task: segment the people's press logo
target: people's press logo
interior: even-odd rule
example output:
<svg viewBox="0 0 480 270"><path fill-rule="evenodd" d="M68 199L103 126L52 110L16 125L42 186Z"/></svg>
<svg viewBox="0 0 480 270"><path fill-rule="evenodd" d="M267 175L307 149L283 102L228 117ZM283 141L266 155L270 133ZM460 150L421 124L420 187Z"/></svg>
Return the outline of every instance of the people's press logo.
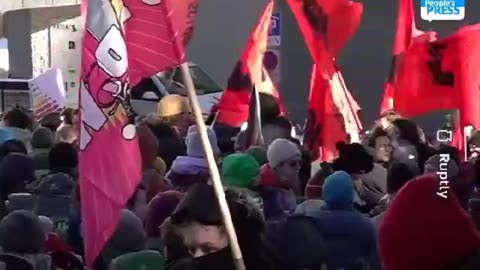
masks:
<svg viewBox="0 0 480 270"><path fill-rule="evenodd" d="M463 20L465 16L465 0L421 0L421 18L426 21L443 20Z"/></svg>

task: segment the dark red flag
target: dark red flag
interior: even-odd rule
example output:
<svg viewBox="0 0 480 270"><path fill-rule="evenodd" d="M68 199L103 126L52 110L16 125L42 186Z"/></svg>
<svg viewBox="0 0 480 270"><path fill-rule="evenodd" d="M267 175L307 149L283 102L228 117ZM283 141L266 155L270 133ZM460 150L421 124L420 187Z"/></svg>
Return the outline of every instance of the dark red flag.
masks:
<svg viewBox="0 0 480 270"><path fill-rule="evenodd" d="M336 155L336 142L350 139L358 140L358 132L362 129L357 114L359 107L348 91L334 59L336 55L356 31L360 23L364 5L348 0L286 0L295 16L315 64L312 72L310 89L309 106L304 140L304 144L313 159L332 160Z"/></svg>
<svg viewBox="0 0 480 270"><path fill-rule="evenodd" d="M305 39L308 48L314 60L318 65L322 57L333 57L340 51L356 31L359 25L363 11L363 5L349 0L287 0L288 3L299 25L301 31ZM329 52L329 56L327 56L323 53L325 51Z"/></svg>
<svg viewBox="0 0 480 270"><path fill-rule="evenodd" d="M431 42L413 42L409 49L404 53L402 63L398 65L394 96L396 110L406 117L416 116L437 110L459 109L461 113L460 122L461 126L473 125L478 128L480 123L480 106L478 64L477 60L480 56L480 30L475 26L470 26L461 29L449 37Z"/></svg>
<svg viewBox="0 0 480 270"><path fill-rule="evenodd" d="M268 31L270 26L274 2L270 1L264 10L261 17L249 39L246 47L240 59L237 63L228 81L227 86L219 103L215 106L218 111L218 115L217 122L226 124L235 127L239 127L248 120L250 99L253 87L254 85L259 92L271 94L276 97L283 110L279 94L263 66L263 57L267 47Z"/></svg>
<svg viewBox="0 0 480 270"><path fill-rule="evenodd" d="M394 103L394 92L397 69L400 61L402 61L402 55L411 45L414 39L420 41L434 40L436 35L434 32L430 32L424 33L416 28L414 12L412 0L399 0L399 5L397 18L397 22L392 62L389 78L385 86L384 94L381 105L381 113L395 108Z"/></svg>
<svg viewBox="0 0 480 270"><path fill-rule="evenodd" d="M306 129L305 131L304 144L309 151L312 158L324 161L331 161L337 156L336 143L339 141L359 141L359 133L363 129L357 114L360 108L346 87L342 76L338 68L333 66L336 72L330 79L319 69L314 65L312 72L311 79L309 106ZM335 65L332 59L331 64Z"/></svg>

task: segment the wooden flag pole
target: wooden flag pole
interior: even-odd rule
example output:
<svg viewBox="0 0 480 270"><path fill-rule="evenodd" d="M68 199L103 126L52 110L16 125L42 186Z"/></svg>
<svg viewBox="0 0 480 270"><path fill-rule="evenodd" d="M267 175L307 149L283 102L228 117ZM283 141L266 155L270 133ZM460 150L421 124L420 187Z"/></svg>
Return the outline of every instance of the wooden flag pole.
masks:
<svg viewBox="0 0 480 270"><path fill-rule="evenodd" d="M236 266L237 270L246 270L245 266L235 230L233 224L225 196L224 190L222 185L218 168L214 156L210 142L208 138L206 126L204 122L201 110L198 101L190 71L187 63L182 63L180 66L184 82L193 111L205 154L208 164L214 188L220 207L222 214L223 220L229 240L232 253Z"/></svg>

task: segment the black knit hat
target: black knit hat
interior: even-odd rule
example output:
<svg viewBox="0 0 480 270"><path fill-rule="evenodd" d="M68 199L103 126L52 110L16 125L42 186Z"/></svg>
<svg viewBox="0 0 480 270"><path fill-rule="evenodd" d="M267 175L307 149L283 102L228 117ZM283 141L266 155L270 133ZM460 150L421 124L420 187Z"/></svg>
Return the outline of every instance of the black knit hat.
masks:
<svg viewBox="0 0 480 270"><path fill-rule="evenodd" d="M347 144L344 142L337 142L336 146L339 153L339 157L332 163L332 167L335 172L341 170L351 174L364 174L370 172L373 168L373 158L362 145L357 143Z"/></svg>

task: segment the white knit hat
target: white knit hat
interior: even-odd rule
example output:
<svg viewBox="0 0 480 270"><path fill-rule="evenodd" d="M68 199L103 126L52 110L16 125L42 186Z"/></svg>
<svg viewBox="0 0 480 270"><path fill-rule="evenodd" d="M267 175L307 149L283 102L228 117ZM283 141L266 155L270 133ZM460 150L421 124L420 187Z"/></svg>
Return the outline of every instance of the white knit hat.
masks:
<svg viewBox="0 0 480 270"><path fill-rule="evenodd" d="M285 139L276 139L269 145L267 153L268 163L271 168L275 168L283 162L293 160L301 160L301 153L297 145Z"/></svg>

